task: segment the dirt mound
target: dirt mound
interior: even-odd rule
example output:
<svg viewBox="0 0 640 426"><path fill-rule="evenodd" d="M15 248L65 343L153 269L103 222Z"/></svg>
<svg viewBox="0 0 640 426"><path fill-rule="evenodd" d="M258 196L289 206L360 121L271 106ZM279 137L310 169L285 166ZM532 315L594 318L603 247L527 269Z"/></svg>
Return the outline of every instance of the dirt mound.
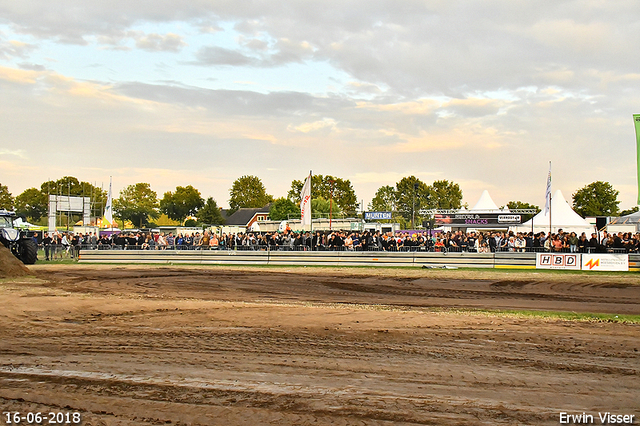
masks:
<svg viewBox="0 0 640 426"><path fill-rule="evenodd" d="M10 250L5 247L0 242L0 278L10 278L24 276L31 274L28 268L19 260L12 254Z"/></svg>

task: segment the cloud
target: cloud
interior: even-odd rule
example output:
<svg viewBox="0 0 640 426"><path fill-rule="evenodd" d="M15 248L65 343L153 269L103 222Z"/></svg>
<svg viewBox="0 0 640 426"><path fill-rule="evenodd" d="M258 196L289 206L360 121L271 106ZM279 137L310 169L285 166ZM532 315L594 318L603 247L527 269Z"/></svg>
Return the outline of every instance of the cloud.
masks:
<svg viewBox="0 0 640 426"><path fill-rule="evenodd" d="M237 51L216 46L202 47L197 53L196 56L197 61L191 63L198 65L219 65L240 66L255 65L259 63L258 59L245 55Z"/></svg>
<svg viewBox="0 0 640 426"><path fill-rule="evenodd" d="M184 41L182 37L176 34L169 33L165 35L155 34L157 33L150 33L136 39L136 47L147 51L156 52L162 51L171 52L177 52L187 45Z"/></svg>
<svg viewBox="0 0 640 426"><path fill-rule="evenodd" d="M21 63L17 65L20 66L18 67L25 70L38 71L45 71L46 69L43 65L30 63Z"/></svg>
<svg viewBox="0 0 640 426"><path fill-rule="evenodd" d="M2 40L0 37L0 59L21 58L26 58L30 52L34 51L36 47L32 44L14 40Z"/></svg>

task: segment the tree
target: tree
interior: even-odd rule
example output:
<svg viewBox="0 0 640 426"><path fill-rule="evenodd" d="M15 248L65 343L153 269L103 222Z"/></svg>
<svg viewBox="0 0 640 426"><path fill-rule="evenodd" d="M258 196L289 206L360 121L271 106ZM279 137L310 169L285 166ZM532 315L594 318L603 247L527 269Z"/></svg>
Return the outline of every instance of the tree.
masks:
<svg viewBox="0 0 640 426"><path fill-rule="evenodd" d="M369 205L369 210L379 212L384 211L388 211L392 212L395 210L396 196L395 188L392 186L386 185L388 186L383 186L378 189L374 197Z"/></svg>
<svg viewBox="0 0 640 426"><path fill-rule="evenodd" d="M113 208L115 215L124 221L129 220L133 223L142 227L149 222L149 218L157 218L159 215L157 210L158 204L156 191L151 190L149 183L138 183L128 186L120 191L120 197L114 200Z"/></svg>
<svg viewBox="0 0 640 426"><path fill-rule="evenodd" d="M635 213L639 211L639 207L637 206L635 206L630 209L627 209L619 212L619 216L624 216L629 215Z"/></svg>
<svg viewBox="0 0 640 426"><path fill-rule="evenodd" d="M171 219L176 220L182 223L186 218L187 216L196 215L199 209L204 206L204 201L201 196L199 191L192 186L190 185L185 187L177 186L175 193L169 192L171 191L165 193L163 198L160 202L160 211L165 214Z"/></svg>
<svg viewBox="0 0 640 426"><path fill-rule="evenodd" d="M13 210L14 203L14 199L12 195L9 191L7 186L0 184L0 209L11 210Z"/></svg>
<svg viewBox="0 0 640 426"><path fill-rule="evenodd" d="M222 215L220 209L217 205L216 201L211 197L209 197L204 204L204 206L198 210L197 215L198 220L203 224L214 225L221 225L225 223L225 220Z"/></svg>
<svg viewBox="0 0 640 426"><path fill-rule="evenodd" d="M619 192L612 187L609 182L596 181L576 191L573 195L573 209L583 217L592 216L613 216L617 215L619 210L618 205L620 203L617 199Z"/></svg>
<svg viewBox="0 0 640 426"><path fill-rule="evenodd" d="M396 183L396 209L405 219L409 223L411 223L412 218L415 217L414 225L422 222L422 217L417 213L422 209L434 208L430 198L431 194L431 187L426 184L414 176L410 176L402 179Z"/></svg>
<svg viewBox="0 0 640 426"><path fill-rule="evenodd" d="M15 202L16 212L18 215L25 216L34 221L39 221L42 217L47 215L48 211L48 201L46 195L36 188L29 188L16 197Z"/></svg>
<svg viewBox="0 0 640 426"><path fill-rule="evenodd" d="M461 202L463 197L462 192L458 184L456 183L445 180L437 180L439 181L434 181L431 187L431 194L432 208L443 209L457 209L461 208Z"/></svg>
<svg viewBox="0 0 640 426"><path fill-rule="evenodd" d="M274 201L273 196L266 193L266 190L263 184L259 178L255 176L245 175L235 180L230 191L230 198L229 202L231 215L240 208L261 208Z"/></svg>
<svg viewBox="0 0 640 426"><path fill-rule="evenodd" d="M330 175L325 176L321 175L312 175L311 184L311 196L312 200L316 198L321 197L327 200L332 199L334 204L347 214L351 215L355 214L357 203L357 198L351 183L348 179L337 178ZM305 180L294 180L291 184L291 188L288 194L288 198L295 203L300 203L300 195Z"/></svg>
<svg viewBox="0 0 640 426"><path fill-rule="evenodd" d="M330 201L331 200L327 200L322 197L312 198L311 205L312 215L319 215L328 216L330 213L334 218L342 214L340 207L333 203L332 207Z"/></svg>
<svg viewBox="0 0 640 426"><path fill-rule="evenodd" d="M507 207L511 210L518 210L531 209L536 210L536 214L541 211L539 206L526 203L519 201L511 201L507 203ZM527 221L533 217L533 214L522 214L522 220L523 222Z"/></svg>
<svg viewBox="0 0 640 426"><path fill-rule="evenodd" d="M275 200L272 204L269 211L269 217L271 220L278 221L285 220L291 218L300 218L301 214L299 205L296 205L294 202L287 198L282 197ZM312 211L313 213L313 206Z"/></svg>

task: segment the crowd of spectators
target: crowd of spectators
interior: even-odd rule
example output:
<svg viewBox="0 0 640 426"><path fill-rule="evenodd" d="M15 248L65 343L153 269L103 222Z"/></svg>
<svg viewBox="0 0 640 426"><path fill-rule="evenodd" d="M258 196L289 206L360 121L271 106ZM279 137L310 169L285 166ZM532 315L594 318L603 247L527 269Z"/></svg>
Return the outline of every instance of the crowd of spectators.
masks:
<svg viewBox="0 0 640 426"><path fill-rule="evenodd" d="M295 232L288 230L281 232L223 234L219 235L206 231L190 234L155 232L124 232L112 235L104 234L99 237L94 233L64 233L44 234L41 242L47 260L65 257L77 257L81 250L263 250L332 251L417 251L490 253L495 252L574 252L578 253L599 252L639 253L640 248L640 233L592 233L589 237L584 233L578 236L575 232L540 233L506 232L497 231L475 232L454 231L448 232L409 232L337 231Z"/></svg>

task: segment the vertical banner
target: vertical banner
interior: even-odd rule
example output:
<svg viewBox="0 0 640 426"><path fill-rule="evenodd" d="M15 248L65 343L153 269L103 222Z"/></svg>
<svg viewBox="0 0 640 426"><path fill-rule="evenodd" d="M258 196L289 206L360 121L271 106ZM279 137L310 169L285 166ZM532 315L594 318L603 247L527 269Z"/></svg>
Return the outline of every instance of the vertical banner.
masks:
<svg viewBox="0 0 640 426"><path fill-rule="evenodd" d="M104 213L103 218L103 227L107 228L108 227L113 227L112 204L112 187L111 176L110 181L108 195Z"/></svg>
<svg viewBox="0 0 640 426"><path fill-rule="evenodd" d="M301 193L301 201L300 205L301 211L301 225L303 228L307 225L312 225L311 208L311 176L312 178L311 171L303 186Z"/></svg>
<svg viewBox="0 0 640 426"><path fill-rule="evenodd" d="M633 116L634 118L635 128L637 147L637 175L638 193L638 197L637 204L640 205L640 114L634 114Z"/></svg>
<svg viewBox="0 0 640 426"><path fill-rule="evenodd" d="M546 188L545 197L545 205L544 214L545 216L549 214L550 209L551 195L551 162L549 162L549 169Z"/></svg>

